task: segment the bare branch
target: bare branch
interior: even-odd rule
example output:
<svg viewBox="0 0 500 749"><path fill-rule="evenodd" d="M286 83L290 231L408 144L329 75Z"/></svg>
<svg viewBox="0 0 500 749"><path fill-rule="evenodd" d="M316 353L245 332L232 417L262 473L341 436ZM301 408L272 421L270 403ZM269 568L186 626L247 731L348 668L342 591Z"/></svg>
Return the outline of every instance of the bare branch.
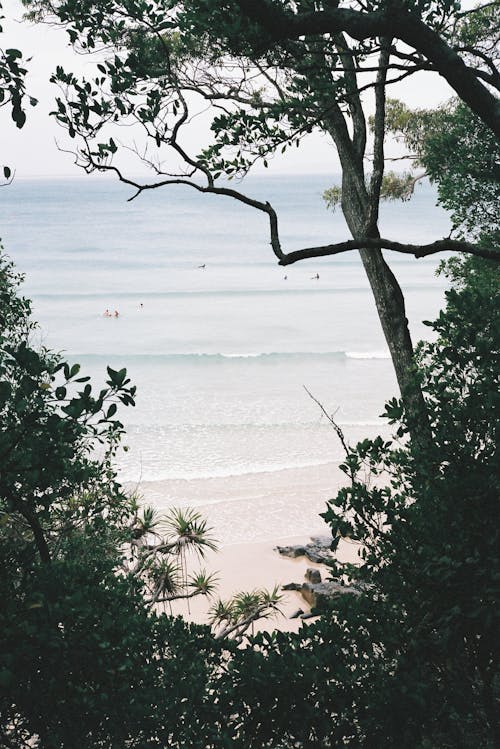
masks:
<svg viewBox="0 0 500 749"><path fill-rule="evenodd" d="M302 386L308 395L319 407L322 412L333 427L340 441L346 455L349 455L350 450L346 442L344 434L341 428L335 421L332 414L328 413L325 408L319 400L310 392L306 386Z"/></svg>
<svg viewBox="0 0 500 749"><path fill-rule="evenodd" d="M345 70L345 78L347 85L347 94L346 98L351 114L353 125L353 145L359 157L363 155L366 147L366 120L363 108L359 94L359 88L357 78L357 72L361 69L357 66L354 55L348 44L343 34L338 34L335 38L337 49Z"/></svg>
<svg viewBox="0 0 500 749"><path fill-rule="evenodd" d="M281 266L287 266L301 260L335 255L354 250L380 250L385 249L420 258L443 252L460 252L498 261L500 260L500 250L484 247L462 240L454 240L450 238L444 238L425 245L406 244L383 238L362 237L338 243L315 247L306 248L288 253L282 251L279 237L278 218L275 210L268 201L263 202L250 197L234 189L211 185L203 186L184 178L167 179L152 183L142 184L132 179L124 177L119 169L114 165L98 163L92 160L92 156L87 151L85 155L92 169L100 171L113 171L122 182L136 188L136 192L127 200L132 201L142 192L160 188L167 185L183 185L204 193L230 197L242 203L267 214L269 221L271 247Z"/></svg>
<svg viewBox="0 0 500 749"><path fill-rule="evenodd" d="M473 8L462 11L457 15L460 18L479 12L481 12L490 7L495 7L497 4L497 0L492 0L492 2L489 2L482 5L477 6Z"/></svg>
<svg viewBox="0 0 500 749"><path fill-rule="evenodd" d="M477 57L483 61L490 69L494 78L498 80L499 76L499 72L493 61L490 57L480 50L476 48L471 46L466 45L455 48L457 52L465 52ZM480 71L475 70L477 75Z"/></svg>
<svg viewBox="0 0 500 749"><path fill-rule="evenodd" d="M278 264L284 266L289 265L301 260L329 256L339 254L353 250L359 250L363 249L380 250L384 249L410 255L419 258L442 252L457 252L470 254L492 260L500 261L500 251L483 247L464 241L445 238L426 245L404 244L384 238L361 238L319 247L313 247L295 251L284 255Z"/></svg>

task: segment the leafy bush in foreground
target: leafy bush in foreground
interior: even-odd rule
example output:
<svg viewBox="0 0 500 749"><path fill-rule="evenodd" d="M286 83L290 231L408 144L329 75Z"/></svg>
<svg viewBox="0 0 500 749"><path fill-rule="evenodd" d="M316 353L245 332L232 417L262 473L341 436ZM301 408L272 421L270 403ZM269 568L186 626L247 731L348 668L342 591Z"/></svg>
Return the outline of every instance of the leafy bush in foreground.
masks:
<svg viewBox="0 0 500 749"><path fill-rule="evenodd" d="M123 429L116 417L117 405L133 405L135 388L131 387L124 371L109 370L106 386L96 394L76 364L72 367L56 355L35 345L36 327L30 320L30 303L17 295L20 279L5 256L0 254L0 567L0 745L54 747L194 746L206 730L198 728L211 708L207 698L207 682L220 657L221 649L208 630L155 614L148 603L152 588L158 583L151 540L151 518L146 510L140 513L134 500L126 496L117 482L112 463ZM183 516L170 531L170 545L161 548L162 555L173 554L182 541L207 542L194 518ZM144 564L144 542L150 538L148 564ZM184 537L174 534L182 519Z"/></svg>
<svg viewBox="0 0 500 749"><path fill-rule="evenodd" d="M497 426L499 399L496 383L499 350L498 271L481 261L454 262L447 268L454 285L447 295L447 307L432 325L437 340L420 346L419 365L433 436L433 449L423 451L407 441L406 413L397 399L387 404L387 415L398 428L395 440L365 440L347 452L343 468L350 482L328 504L325 516L336 539L347 536L360 545L360 566L332 565L332 576L358 589L338 597L324 616L295 634L259 634L241 649L207 629L154 613L150 601L173 595L166 578L160 592L157 568L146 565L155 530L153 515L142 514L116 483L111 462L123 427L115 418L115 402L132 403L134 394L124 372L109 371L108 387L94 395L77 372L51 353L33 348L28 302L16 296L17 280L9 263L3 258L0 273L1 316L0 363L0 598L0 743L5 746L74 747L249 747L414 747L418 749L492 748L499 744L497 654L499 557ZM177 529L193 543L202 529L196 518L178 517ZM95 443L101 444L101 458L95 457Z"/></svg>
<svg viewBox="0 0 500 749"><path fill-rule="evenodd" d="M350 481L329 504L324 516L332 528L335 546L341 536L359 542L360 566L333 565L332 576L357 587L358 593L339 596L328 614L296 635L260 635L253 640L253 647L235 654L225 686L226 712L244 717L233 733L234 747L412 747L424 749L495 747L500 741L497 705L499 694L498 651L499 606L499 462L496 448L499 410L497 379L500 344L498 268L472 261L452 263L450 270L455 285L447 294L447 307L432 325L437 339L419 346L420 373L433 434L433 450L418 451L407 442L406 415L399 400L387 404L387 416L399 426L396 440L365 440L348 451L342 467Z"/></svg>

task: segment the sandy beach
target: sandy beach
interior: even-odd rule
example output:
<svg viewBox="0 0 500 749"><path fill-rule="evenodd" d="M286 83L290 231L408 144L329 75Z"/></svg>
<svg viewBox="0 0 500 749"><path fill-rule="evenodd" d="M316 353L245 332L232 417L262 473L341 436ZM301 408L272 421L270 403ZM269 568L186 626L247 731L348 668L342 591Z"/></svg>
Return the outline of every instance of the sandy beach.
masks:
<svg viewBox="0 0 500 749"><path fill-rule="evenodd" d="M308 535L275 539L275 542L244 543L223 546L216 552L210 552L199 565L192 559L192 569L203 568L210 572L216 572L218 579L218 588L214 598L220 597L224 600L239 592L265 588L270 590L276 585L281 588L284 584L292 582L302 583L307 568L314 567L321 570L323 579L327 579L327 573L322 565L313 563L303 557L292 559L280 555L275 547L307 543L310 539ZM304 623L300 618L290 619L290 616L300 608L305 612L309 612L309 607L298 591L282 591L283 599L280 607L282 614L260 622L255 627L255 631L279 629L283 631L296 631ZM200 623L208 623L209 609L214 600L200 596L190 600L189 604L185 601L176 602L172 613L181 615L188 620ZM338 551L338 558L344 561L356 562L357 545L341 542Z"/></svg>
<svg viewBox="0 0 500 749"><path fill-rule="evenodd" d="M303 583L307 567L319 567L303 557L292 559L281 556L275 549L279 546L307 543L312 535L329 536L329 528L319 515L326 510L326 503L347 480L337 462L326 464L220 478L142 482L137 488L146 503L165 511L172 507L193 507L205 518L218 545L218 552L208 552L203 560L190 559L189 566L192 571L203 569L218 576L218 587L214 597L225 600L239 592L265 588L269 590L291 582ZM294 631L302 624L302 620L289 618L298 608L308 612L307 604L299 593L285 590L281 607L283 615L260 623L258 629L278 629ZM175 602L172 613L180 614L191 621L206 623L212 600L200 596L189 601ZM338 554L343 561L355 561L357 546L341 542Z"/></svg>
<svg viewBox="0 0 500 749"><path fill-rule="evenodd" d="M282 538L328 533L328 529L319 514L325 511L327 500L333 497L346 478L335 461L325 464L218 478L183 480L143 481L137 487L127 483L127 489L137 489L144 502L164 511L172 507L192 507L201 513L211 527L213 536L221 546L262 542L276 543Z"/></svg>

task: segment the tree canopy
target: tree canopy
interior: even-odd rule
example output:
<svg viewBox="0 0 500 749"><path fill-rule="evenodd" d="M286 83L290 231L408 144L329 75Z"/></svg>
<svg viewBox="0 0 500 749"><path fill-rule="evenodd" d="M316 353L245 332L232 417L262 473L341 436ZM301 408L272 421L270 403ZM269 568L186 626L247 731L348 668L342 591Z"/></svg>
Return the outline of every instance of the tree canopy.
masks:
<svg viewBox="0 0 500 749"><path fill-rule="evenodd" d="M244 17L265 29L269 43L315 35L344 33L361 43L384 37L403 41L418 54L403 55L403 59L409 59L416 69L434 70L444 77L457 94L485 123L496 135L500 137L500 104L488 86L500 91L500 79L495 63L495 44L490 42L485 49L480 48L486 34L491 40L498 28L497 3L490 2L462 14L459 3L435 1L421 2L378 2L341 7L339 3L281 3L270 0L238 0L234 3ZM475 12L480 14L477 22ZM465 23L459 23L465 17Z"/></svg>
<svg viewBox="0 0 500 749"><path fill-rule="evenodd" d="M347 588L323 615L296 635L277 633L250 638L240 649L228 637L243 637L251 620L277 607L278 592L260 592L213 604L215 633L160 614L154 608L176 597L210 592L212 581L203 574L180 579L174 556L190 544L203 550L213 542L197 513L172 513L168 533L160 533L154 514L123 493L112 466L122 431L116 407L133 405L135 391L124 370L108 369L106 386L97 392L76 366L34 344L29 302L17 295L18 278L6 257L0 259L0 525L1 599L6 603L0 612L0 738L7 746L72 747L297 747L492 748L498 745L498 557L498 263L498 230L493 209L497 200L494 100L489 90L498 83L490 27L496 2L466 14L450 3L379 3L342 8L336 2L149 2L145 0L82 2L26 2L37 14L56 13L78 47L103 51L96 76L86 82L59 68L54 77L63 89L55 116L79 142L79 160L87 170L114 171L137 192L175 184L234 198L268 214L274 253L282 263L336 252L329 244L294 257L282 252L274 209L222 181L245 174L256 161L293 146L313 128L322 129L335 142L343 167L342 183L329 196L341 204L352 235L344 250L359 246L404 395L385 407L396 434L345 447L346 486L328 502L324 517L332 529L332 548L344 537L359 545L359 566L331 564L331 576ZM445 309L431 325L435 340L413 348L407 329L403 295L380 250L378 213L381 196L407 189L413 179L384 181L384 139L388 130L401 139L438 185L440 202L451 211L456 237L415 253L456 248L479 256L447 263L451 283ZM385 97L391 71L400 77L430 67L444 75L463 99L436 111L413 111ZM134 123L143 129L154 150L137 151L156 176L142 183L122 173L114 125ZM194 155L186 150L182 133L200 100L214 107L211 142ZM0 64L7 101L19 110L24 72L7 50ZM371 135L362 97L366 73L374 104ZM394 251L414 251L411 246L391 240ZM394 40L405 41L415 52L404 51Z"/></svg>
<svg viewBox="0 0 500 749"><path fill-rule="evenodd" d="M498 247L474 243L465 238L441 238L425 246L380 237L378 218L384 183L387 85L431 64L427 59L401 51L394 28L362 40L338 27L315 31L314 19L332 19L338 9L346 19L353 13L383 19L401 14L427 30L448 49L448 40L469 28L469 43L473 37L484 50L490 38L483 29L490 6L477 10L478 23L472 32L468 14L462 15L455 5L433 3L411 9L396 4L358 10L334 8L331 3L211 3L121 2L113 0L103 3L50 2L25 0L33 18L58 22L66 26L72 43L80 51L102 50L96 76L84 81L58 67L53 79L62 89L55 116L77 142L77 162L88 171L111 171L139 193L161 187L180 186L235 199L268 215L272 251L281 265L358 249L371 286L401 391L414 422L413 435L416 442L428 440L429 432L422 395L412 375L414 368L413 347L408 328L403 293L381 250L388 249L421 257L448 249L499 259ZM258 160L266 166L273 154L294 147L315 128L326 134L336 147L342 167L341 205L352 239L286 253L281 245L277 214L269 202L250 197L240 188L226 183L246 174ZM185 134L194 116L209 104L211 116L211 140L194 153L186 144ZM137 180L122 170L120 153L134 149L141 162L152 169L153 179ZM494 73L478 73L452 58L474 81L472 89L491 99L483 77ZM371 91L375 110L372 134L368 129L363 92ZM131 125L131 142L125 143L119 125ZM134 135L142 130L146 144L137 146ZM292 26L307 21L301 34L292 33Z"/></svg>
<svg viewBox="0 0 500 749"><path fill-rule="evenodd" d="M104 137L112 123L140 125L151 146L134 148L156 177L152 183L121 177L140 191L176 184L235 198L269 215L272 249L283 266L304 257L322 256L361 248L365 238L370 248L384 248L422 256L444 250L480 253L486 249L445 237L426 247L406 245L358 230L352 241L303 250L304 254L287 254L280 245L277 217L270 205L216 183L220 177L232 179L246 174L257 161L267 162L276 151L284 152L317 128L332 137L345 170L348 162L374 161L365 178L377 177L383 167L383 130L385 91L395 70L397 82L419 70L431 70L423 54L417 59L401 51L394 42L399 38L396 31L367 34L368 43L357 44L357 36L344 36L340 27L315 31L315 23L322 24L335 17L397 18L400 11L416 22L427 23L434 33L452 44L455 55L473 56L477 65L464 66L496 104L495 99L481 81L486 75L490 88L497 84L494 2L466 13L450 3L429 3L410 9L397 3L355 10L338 8L331 3L287 3L267 2L197 3L134 2L80 3L25 0L31 17L64 24L76 49L89 52L101 48L112 53L100 63L97 78L83 82L58 67L53 79L64 90L55 115L73 137L80 136L79 161L88 171L114 169L120 174L118 155L123 146L132 147L117 129L108 140ZM200 99L211 104L213 142L196 153L188 153L183 146L183 134L200 107ZM377 147L370 158L367 149L367 134L361 92L372 90L378 92ZM374 215L380 194L374 190L370 212ZM360 163L356 182L365 177L365 164Z"/></svg>
<svg viewBox="0 0 500 749"><path fill-rule="evenodd" d="M38 102L35 98L27 95L25 84L25 77L27 70L25 66L27 61L23 60L22 52L14 48L4 50L0 47L0 107L6 107L10 108L12 119L17 127L21 129L24 125L26 120L25 103L27 98L31 106L35 106ZM2 167L4 180L8 183L12 176L12 167L6 164ZM0 2L0 41L3 29L2 24L4 17L2 13L2 5Z"/></svg>

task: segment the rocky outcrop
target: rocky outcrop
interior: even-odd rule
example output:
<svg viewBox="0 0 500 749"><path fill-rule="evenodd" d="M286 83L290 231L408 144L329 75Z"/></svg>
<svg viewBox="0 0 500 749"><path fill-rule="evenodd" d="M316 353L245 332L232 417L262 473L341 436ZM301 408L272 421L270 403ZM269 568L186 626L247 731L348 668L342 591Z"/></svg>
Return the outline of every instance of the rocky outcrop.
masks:
<svg viewBox="0 0 500 749"><path fill-rule="evenodd" d="M300 589L302 597L310 604L311 608L319 610L324 610L330 601L339 595L352 594L359 595L359 591L355 588L350 586L346 586L336 582L330 581L316 584L308 582L304 582Z"/></svg>
<svg viewBox="0 0 500 749"><path fill-rule="evenodd" d="M282 590L287 591L300 591L303 584L291 582L286 584L282 586Z"/></svg>
<svg viewBox="0 0 500 749"><path fill-rule="evenodd" d="M282 546L276 547L277 551L283 556L291 558L296 558L304 556L310 561L314 563L325 563L334 558L334 554L330 548L332 542L332 538L328 536L312 536L310 543L304 545Z"/></svg>
<svg viewBox="0 0 500 749"><path fill-rule="evenodd" d="M318 568L307 568L305 575L305 579L310 583L314 584L318 584L322 582L321 573Z"/></svg>
<svg viewBox="0 0 500 749"><path fill-rule="evenodd" d="M304 613L296 612L292 618L299 616L303 619L313 616L325 609L330 601L340 595L350 594L359 595L360 591L356 588L332 581L322 581L320 568L308 567L305 573L305 582L301 583L292 582L282 586L283 590L300 592L304 600L308 603L315 613L308 612ZM300 556L305 556L312 561L317 562L325 561L333 558L333 554L330 550L331 539L327 537L311 537L311 543L304 546L277 547L278 551L285 556L296 558Z"/></svg>

